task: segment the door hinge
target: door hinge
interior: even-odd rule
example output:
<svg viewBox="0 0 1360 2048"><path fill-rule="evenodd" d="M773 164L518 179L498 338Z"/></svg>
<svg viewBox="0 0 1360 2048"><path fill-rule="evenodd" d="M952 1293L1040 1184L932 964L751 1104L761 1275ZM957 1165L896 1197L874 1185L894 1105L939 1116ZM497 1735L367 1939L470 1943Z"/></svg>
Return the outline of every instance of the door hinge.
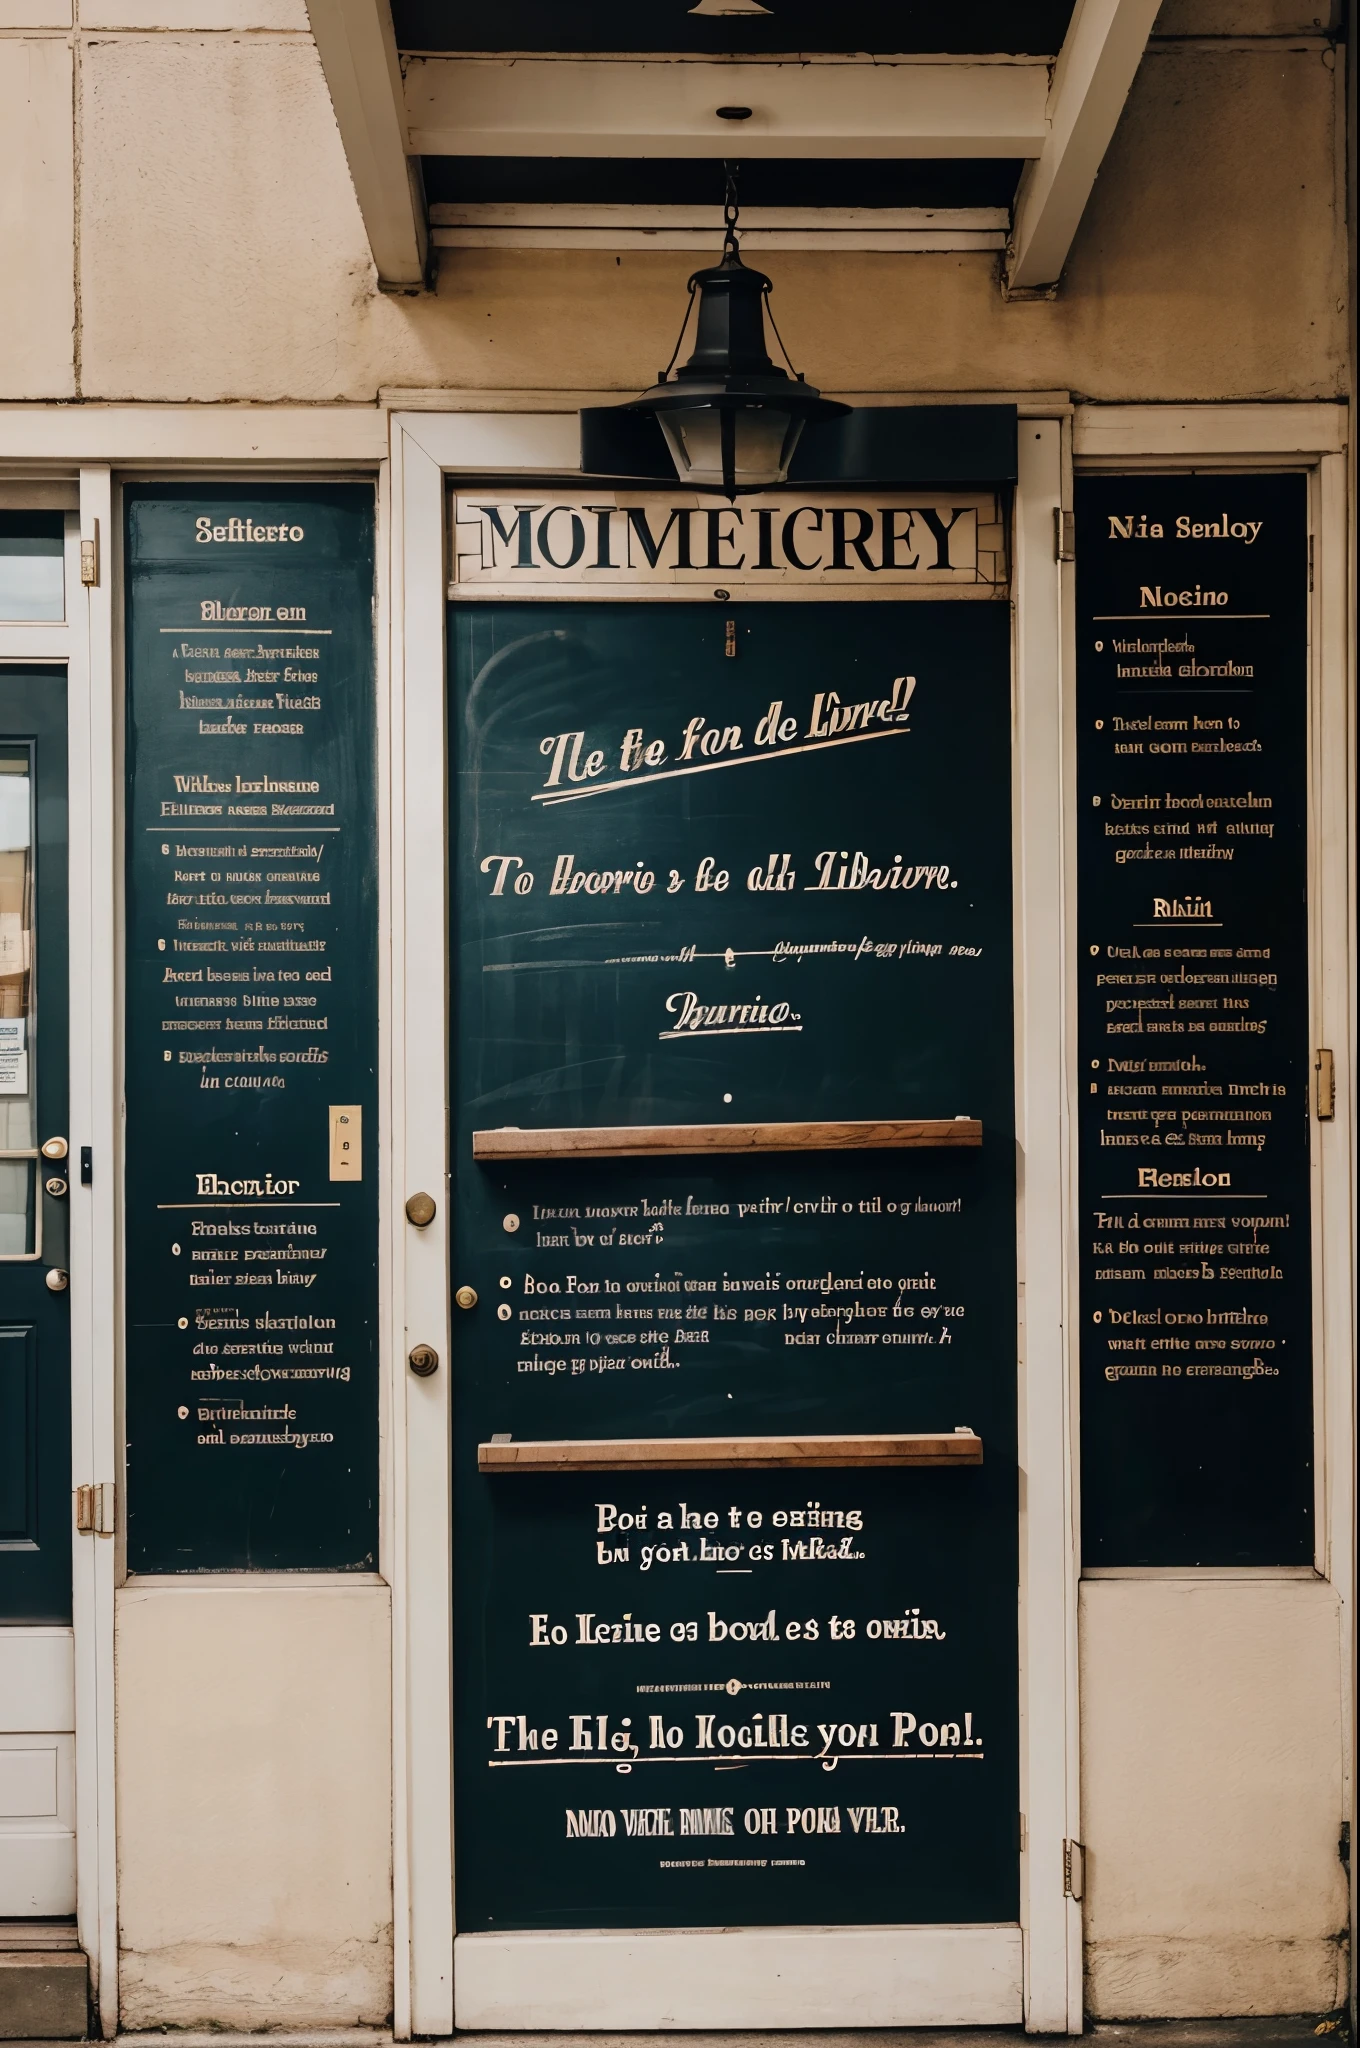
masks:
<svg viewBox="0 0 1360 2048"><path fill-rule="evenodd" d="M100 581L99 521L95 518L92 522L92 531L90 537L82 537L80 547L80 575L82 586L97 586Z"/></svg>
<svg viewBox="0 0 1360 2048"><path fill-rule="evenodd" d="M1315 1054L1314 1069L1316 1076L1316 1114L1319 1120L1333 1120L1335 1113L1335 1082L1334 1059L1332 1050L1320 1047Z"/></svg>
<svg viewBox="0 0 1360 2048"><path fill-rule="evenodd" d="M1054 539L1055 559L1058 563L1075 561L1075 516L1073 512L1054 506Z"/></svg>
<svg viewBox="0 0 1360 2048"><path fill-rule="evenodd" d="M111 1537L116 1531L116 1486L114 1482L77 1485L74 1492L76 1527L79 1532Z"/></svg>
<svg viewBox="0 0 1360 2048"><path fill-rule="evenodd" d="M1085 1846L1071 1839L1063 1841L1063 1857L1064 1895L1080 1901L1084 1896Z"/></svg>

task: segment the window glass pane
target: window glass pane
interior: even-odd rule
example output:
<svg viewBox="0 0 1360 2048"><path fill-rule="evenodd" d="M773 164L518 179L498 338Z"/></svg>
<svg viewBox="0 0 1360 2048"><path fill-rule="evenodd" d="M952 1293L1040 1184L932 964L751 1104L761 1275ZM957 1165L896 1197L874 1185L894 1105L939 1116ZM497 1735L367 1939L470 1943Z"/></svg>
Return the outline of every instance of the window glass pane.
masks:
<svg viewBox="0 0 1360 2048"><path fill-rule="evenodd" d="M33 926L33 796L30 752L26 746L0 746L0 1154L30 1150L36 1146L34 1114L34 1044L35 1005ZM0 1158L0 1258L32 1252L37 1168L32 1161Z"/></svg>
<svg viewBox="0 0 1360 2048"><path fill-rule="evenodd" d="M60 513L0 511L0 621L44 621L64 619L64 516Z"/></svg>
<svg viewBox="0 0 1360 2048"><path fill-rule="evenodd" d="M0 1258L30 1255L34 1249L35 1190L37 1161L0 1158Z"/></svg>

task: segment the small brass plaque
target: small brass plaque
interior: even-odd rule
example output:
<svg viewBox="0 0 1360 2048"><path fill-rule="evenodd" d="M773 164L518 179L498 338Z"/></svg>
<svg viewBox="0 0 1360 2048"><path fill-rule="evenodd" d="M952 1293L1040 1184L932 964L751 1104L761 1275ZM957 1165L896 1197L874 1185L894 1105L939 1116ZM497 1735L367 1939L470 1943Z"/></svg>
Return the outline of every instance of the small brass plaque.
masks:
<svg viewBox="0 0 1360 2048"><path fill-rule="evenodd" d="M331 1181L358 1182L362 1177L362 1108L358 1105L330 1105L329 1110L329 1177Z"/></svg>

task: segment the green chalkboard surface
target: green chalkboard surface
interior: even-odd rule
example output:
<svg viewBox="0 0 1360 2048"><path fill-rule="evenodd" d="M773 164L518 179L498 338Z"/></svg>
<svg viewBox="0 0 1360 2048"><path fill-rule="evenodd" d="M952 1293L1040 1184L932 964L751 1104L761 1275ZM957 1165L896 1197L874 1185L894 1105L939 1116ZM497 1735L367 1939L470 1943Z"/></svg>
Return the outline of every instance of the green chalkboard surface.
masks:
<svg viewBox="0 0 1360 2048"><path fill-rule="evenodd" d="M988 601L737 605L465 606L451 615L455 1165L454 1278L479 1296L455 1329L457 1915L461 1929L1008 1920L1017 1915L1016 1406L1008 610ZM982 1435L986 1463L954 1472L819 1470L485 1477L476 1446L490 1439L958 1429ZM980 1150L473 1165L472 1133L494 1128L963 1116L983 1120Z"/></svg>
<svg viewBox="0 0 1360 2048"><path fill-rule="evenodd" d="M127 491L127 1328L128 1560L133 1571L373 1569L377 1543L376 842L373 749L373 494L363 486L153 486Z"/></svg>
<svg viewBox="0 0 1360 2048"><path fill-rule="evenodd" d="M1307 834L1308 622L1307 484L1302 475L1163 476L1089 476L1078 482L1078 839L1083 1557L1092 1566L1307 1566L1314 1560L1314 1491Z"/></svg>

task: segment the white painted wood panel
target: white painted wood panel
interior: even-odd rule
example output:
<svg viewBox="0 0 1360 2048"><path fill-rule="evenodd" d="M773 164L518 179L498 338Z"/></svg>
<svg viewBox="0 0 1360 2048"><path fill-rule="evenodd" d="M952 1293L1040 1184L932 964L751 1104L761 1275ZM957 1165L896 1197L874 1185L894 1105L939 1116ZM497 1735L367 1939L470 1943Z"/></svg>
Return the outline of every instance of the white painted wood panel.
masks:
<svg viewBox="0 0 1360 2048"><path fill-rule="evenodd" d="M20 1734L36 1730L71 1732L75 1725L73 1635L71 1629L54 1627L7 1627L0 1638L0 1734Z"/></svg>
<svg viewBox="0 0 1360 2048"><path fill-rule="evenodd" d="M75 1847L74 1737L63 1733L18 1733L0 1735L0 1917L65 1917L76 1910Z"/></svg>
<svg viewBox="0 0 1360 2048"><path fill-rule="evenodd" d="M460 2029L599 2029L640 2030L1017 2024L1021 2017L1021 1936L1016 1926L720 1929L459 1936L455 1946L455 2025Z"/></svg>
<svg viewBox="0 0 1360 2048"><path fill-rule="evenodd" d="M1041 63L792 62L759 64L546 58L437 58L408 59L405 92L411 151L424 155L723 157L738 149L743 159L774 157L1037 157L1046 136L1047 68ZM750 115L738 124L717 115L721 106L749 106Z"/></svg>

